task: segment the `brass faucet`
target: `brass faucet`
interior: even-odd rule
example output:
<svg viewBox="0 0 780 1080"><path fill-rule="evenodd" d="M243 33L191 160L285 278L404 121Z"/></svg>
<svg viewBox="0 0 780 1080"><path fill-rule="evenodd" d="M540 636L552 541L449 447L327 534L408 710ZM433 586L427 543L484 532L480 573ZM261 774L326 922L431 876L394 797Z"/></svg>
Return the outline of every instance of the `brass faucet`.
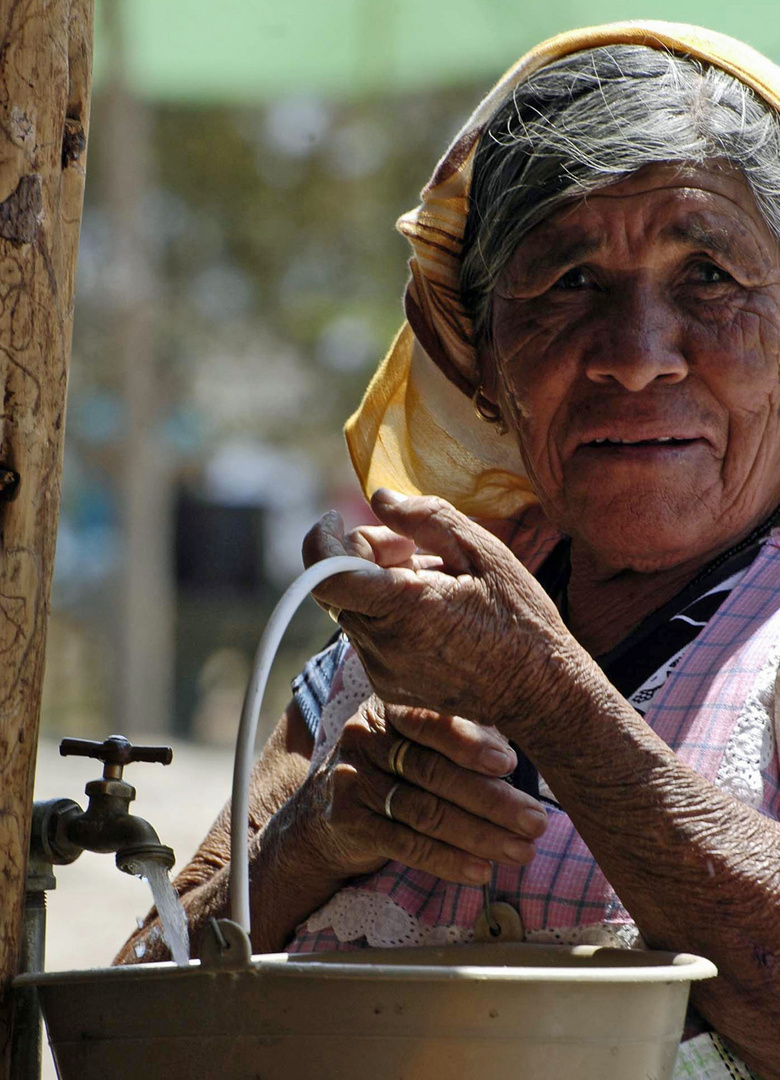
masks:
<svg viewBox="0 0 780 1080"><path fill-rule="evenodd" d="M155 862L169 870L175 860L173 849L161 844L153 827L146 821L129 813L129 804L135 798L136 790L122 779L123 767L137 761L171 763L173 751L168 747L134 747L124 736L114 735L101 742L67 738L60 743L60 754L97 758L104 763L103 778L87 783L85 790L90 802L85 812L72 799L56 799L34 803L27 877L26 904L20 954L20 972L41 972L44 967L46 913L45 891L57 887L52 865L66 865L76 860L84 849L99 852L116 852L116 866L130 875L142 874L144 862ZM16 991L16 1018L12 1051L12 1077L41 1076L41 1019L37 993L33 987Z"/></svg>
<svg viewBox="0 0 780 1080"><path fill-rule="evenodd" d="M170 764L173 751L168 747L134 746L122 735L112 735L103 742L69 738L62 740L59 751L62 756L75 755L99 759L104 763L103 778L88 782L84 792L90 797L86 812L72 799L58 799L34 803L31 845L31 864L65 865L72 862L85 850L96 852L116 852L116 866L130 875L140 874L143 860L155 862L169 869L175 861L174 851L161 843L154 828L145 820L129 813L129 805L136 795L136 789L122 779L124 766L140 761Z"/></svg>

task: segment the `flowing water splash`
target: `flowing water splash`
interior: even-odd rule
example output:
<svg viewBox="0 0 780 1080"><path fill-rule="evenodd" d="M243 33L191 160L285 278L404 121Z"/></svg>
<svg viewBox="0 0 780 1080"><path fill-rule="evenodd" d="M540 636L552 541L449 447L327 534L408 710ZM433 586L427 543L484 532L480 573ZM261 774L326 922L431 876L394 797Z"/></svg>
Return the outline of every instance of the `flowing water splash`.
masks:
<svg viewBox="0 0 780 1080"><path fill-rule="evenodd" d="M156 861L139 860L139 874L148 881L160 919L164 938L170 950L175 963L180 966L188 966L190 958L188 925L186 915L168 875L168 870Z"/></svg>

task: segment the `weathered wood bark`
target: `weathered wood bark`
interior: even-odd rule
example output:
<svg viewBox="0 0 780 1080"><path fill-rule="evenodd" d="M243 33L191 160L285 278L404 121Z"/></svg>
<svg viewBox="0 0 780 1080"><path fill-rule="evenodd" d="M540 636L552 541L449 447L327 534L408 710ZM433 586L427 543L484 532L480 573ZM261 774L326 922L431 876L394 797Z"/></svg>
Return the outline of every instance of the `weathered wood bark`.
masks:
<svg viewBox="0 0 780 1080"><path fill-rule="evenodd" d="M66 389L72 326L74 284L84 182L92 52L93 0L0 0L0 397L0 467L20 475L15 501L0 501L0 859L0 1080L7 1078L11 1020L7 985L17 966L47 620L59 503Z"/></svg>

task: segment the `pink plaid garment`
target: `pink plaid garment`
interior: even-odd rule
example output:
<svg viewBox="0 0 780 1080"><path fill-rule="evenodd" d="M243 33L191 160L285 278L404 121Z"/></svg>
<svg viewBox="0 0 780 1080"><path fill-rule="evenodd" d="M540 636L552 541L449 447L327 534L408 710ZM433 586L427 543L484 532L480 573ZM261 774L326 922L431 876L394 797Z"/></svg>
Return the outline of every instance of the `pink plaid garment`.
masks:
<svg viewBox="0 0 780 1080"><path fill-rule="evenodd" d="M763 542L761 550L741 581L687 649L681 661L651 702L644 720L688 764L713 784L732 733L759 673L780 641L780 536L772 535ZM616 940L634 924L565 812L550 808L548 829L536 846L537 855L528 868L497 867L493 882L493 899L509 902L520 911L527 937L539 940L538 931L554 931L566 939L566 928L603 926L616 930ZM480 888L447 883L391 860L375 874L350 882L334 899L350 894L357 912L384 896L414 919L415 924L433 932L430 942L465 941L483 904ZM367 948L369 943L358 921L352 930L341 920L338 932L323 923L333 899L298 928L288 952ZM777 752L762 771L763 793L758 810L773 819L780 817L780 782ZM330 696L338 696L342 683L337 674ZM401 934L395 944L413 944Z"/></svg>

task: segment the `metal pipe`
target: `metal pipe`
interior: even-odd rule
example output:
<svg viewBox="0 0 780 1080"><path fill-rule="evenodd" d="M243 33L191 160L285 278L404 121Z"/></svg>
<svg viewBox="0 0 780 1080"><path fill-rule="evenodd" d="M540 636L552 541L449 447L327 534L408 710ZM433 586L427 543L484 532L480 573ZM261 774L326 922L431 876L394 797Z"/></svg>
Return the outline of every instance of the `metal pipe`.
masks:
<svg viewBox="0 0 780 1080"><path fill-rule="evenodd" d="M15 1013L11 1054L10 1080L40 1080L42 1064L42 1020L38 992L35 987L25 987L16 991L14 995ZM20 972L40 972L44 971L46 915L46 899L44 891L27 891L21 943Z"/></svg>
<svg viewBox="0 0 780 1080"><path fill-rule="evenodd" d="M237 737L232 790L230 885L232 919L249 935L250 924L248 837L249 827L249 782L254 760L254 747L260 712L271 666L286 628L297 609L312 589L331 576L345 572L377 572L380 568L373 563L355 556L334 556L313 564L293 581L274 608L258 646L244 700Z"/></svg>

